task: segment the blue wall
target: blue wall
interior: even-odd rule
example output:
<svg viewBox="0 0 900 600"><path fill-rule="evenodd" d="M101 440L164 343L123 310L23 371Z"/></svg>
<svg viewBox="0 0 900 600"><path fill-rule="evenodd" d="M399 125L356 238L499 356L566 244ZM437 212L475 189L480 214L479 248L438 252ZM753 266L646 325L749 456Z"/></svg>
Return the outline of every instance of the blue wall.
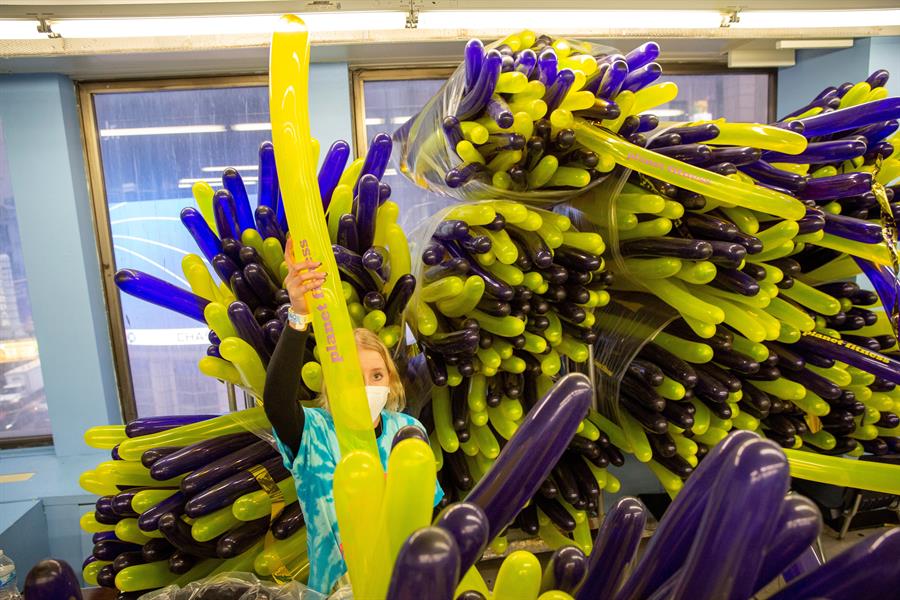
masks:
<svg viewBox="0 0 900 600"><path fill-rule="evenodd" d="M0 483L0 547L17 561L21 581L36 560L51 555L68 560L77 571L90 548L90 536L78 530L78 517L92 508L93 498L78 487L78 475L105 459L106 455L83 445L83 432L91 426L121 421L93 221L87 184L80 124L73 81L63 75L0 76L0 121L3 125L31 304L54 440L53 448L0 451L0 474L31 473L30 479L15 483ZM312 65L310 72L312 131L325 147L336 139L353 140L348 67L346 63Z"/></svg>
<svg viewBox="0 0 900 600"><path fill-rule="evenodd" d="M796 65L778 70L777 115L781 117L805 105L827 86L836 86L846 82L856 83L863 80L872 72L881 68L889 70L893 76L886 87L892 95L900 94L900 36L891 37L855 39L853 47L839 50L801 50L796 53Z"/></svg>

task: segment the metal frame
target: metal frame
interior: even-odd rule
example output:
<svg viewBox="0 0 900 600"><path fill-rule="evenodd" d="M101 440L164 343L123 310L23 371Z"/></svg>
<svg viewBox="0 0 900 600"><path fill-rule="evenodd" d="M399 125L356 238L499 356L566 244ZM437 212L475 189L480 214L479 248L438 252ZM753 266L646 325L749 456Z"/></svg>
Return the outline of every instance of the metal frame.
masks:
<svg viewBox="0 0 900 600"><path fill-rule="evenodd" d="M350 68L351 88L351 114L353 122L353 141L356 157L361 157L365 154L366 143L364 83L368 81L403 80L414 80L447 78L455 71L456 65L449 65L423 68L418 66L381 68L360 66ZM728 74L764 74L768 76L768 122L776 120L777 86L777 69L756 68L736 69L729 68L722 63L669 63L662 61L664 73L668 75L705 75Z"/></svg>
<svg viewBox="0 0 900 600"><path fill-rule="evenodd" d="M102 167L98 129L94 107L93 97L98 94L219 88L265 86L268 80L266 75L252 76L167 79L106 82L85 82L77 84L78 107L81 119L89 190L95 227L95 232L108 318L119 401L123 418L127 422L137 417L134 392L119 293L114 281L116 269Z"/></svg>

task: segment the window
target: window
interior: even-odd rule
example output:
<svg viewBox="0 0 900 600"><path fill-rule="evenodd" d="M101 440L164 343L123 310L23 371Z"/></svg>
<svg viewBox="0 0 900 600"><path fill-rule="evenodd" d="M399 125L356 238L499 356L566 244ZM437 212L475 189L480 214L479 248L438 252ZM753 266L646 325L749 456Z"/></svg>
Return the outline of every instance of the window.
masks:
<svg viewBox="0 0 900 600"><path fill-rule="evenodd" d="M356 112L357 153L363 154L372 138L379 133L384 132L391 134L411 117L437 92L451 73L452 69L404 70L363 71L354 74L354 89ZM391 186L391 199L400 205L399 224L409 236L418 225L449 202L448 198L430 193L419 187L397 171L394 160L386 171L383 180Z"/></svg>
<svg viewBox="0 0 900 600"><path fill-rule="evenodd" d="M20 443L50 437L51 429L32 317L10 173L2 126L0 122L0 445L11 442Z"/></svg>
<svg viewBox="0 0 900 600"><path fill-rule="evenodd" d="M105 276L120 390L126 419L167 414L222 413L228 410L228 393L224 385L200 373L196 365L209 344L207 326L118 291L111 278L116 269L128 267L140 270L189 290L180 265L185 253L201 253L178 218L182 207L196 206L190 189L195 181L206 180L216 189L221 188L221 171L228 166L239 168L252 201L255 197L259 145L270 138L267 86L264 78L232 78L195 82L107 85L97 84L81 88L86 134L94 138L88 146L95 207L100 233Z"/></svg>
<svg viewBox="0 0 900 600"><path fill-rule="evenodd" d="M722 71L696 73L665 66L663 80L675 82L680 88L677 100L649 112L659 115L661 120L684 121L725 117L730 121L758 122L765 123L771 120L771 73L763 72ZM429 100L440 88L454 69L421 70L411 69L393 70L357 71L354 75L355 113L357 140L356 148L363 148L379 132L392 133ZM428 217L453 201L423 190L392 168L385 173L385 180L392 186L392 199L401 206L399 224L409 234Z"/></svg>

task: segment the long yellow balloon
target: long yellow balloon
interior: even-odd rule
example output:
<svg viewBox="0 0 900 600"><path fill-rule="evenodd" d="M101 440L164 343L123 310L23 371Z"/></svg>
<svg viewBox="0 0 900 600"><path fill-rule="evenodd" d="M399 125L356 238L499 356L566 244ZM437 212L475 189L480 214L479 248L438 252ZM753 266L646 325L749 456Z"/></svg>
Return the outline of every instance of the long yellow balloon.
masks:
<svg viewBox="0 0 900 600"><path fill-rule="evenodd" d="M338 270L332 251L315 170L316 163L311 140L308 102L309 88L309 33L303 21L295 15L286 15L280 21L281 29L273 34L270 55L270 108L273 142L286 216L292 235L295 255L298 259L321 262L324 272L336 274ZM358 358L352 325L338 277L329 277L318 292L307 294L307 302L312 307L313 325L325 382L331 392L331 411L342 456L359 449L370 454L380 463Z"/></svg>
<svg viewBox="0 0 900 600"><path fill-rule="evenodd" d="M579 138L585 146L599 154L611 154L617 163L634 170L672 183L710 198L792 220L797 220L805 216L805 207L800 201L783 194L757 186L739 182L637 146L595 127L582 119L577 118L574 127Z"/></svg>
<svg viewBox="0 0 900 600"><path fill-rule="evenodd" d="M789 449L783 449L789 460L791 475L799 478L842 486L874 491L890 494L900 494L900 466L848 459Z"/></svg>

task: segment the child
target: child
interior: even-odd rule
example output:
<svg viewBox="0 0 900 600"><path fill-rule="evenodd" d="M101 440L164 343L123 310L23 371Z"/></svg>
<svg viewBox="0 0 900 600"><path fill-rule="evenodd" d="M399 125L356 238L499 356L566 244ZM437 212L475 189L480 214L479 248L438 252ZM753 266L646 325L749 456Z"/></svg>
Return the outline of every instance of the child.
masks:
<svg viewBox="0 0 900 600"><path fill-rule="evenodd" d="M321 593L329 594L347 569L343 557L334 505L333 477L340 455L334 424L323 389L324 408L304 408L299 403L300 376L311 320L304 294L320 288L329 273L316 270L322 263L295 262L289 241L285 257L289 271L284 283L291 300L288 324L281 336L268 366L264 397L264 408L273 428L277 445L287 469L292 473L307 529L308 558L310 562L309 587ZM354 333L381 462L385 469L394 435L403 427L413 425L424 428L416 419L400 412L405 406L404 389L395 365L386 348L376 334L364 329L356 329ZM434 503L438 503L444 494L437 484Z"/></svg>

